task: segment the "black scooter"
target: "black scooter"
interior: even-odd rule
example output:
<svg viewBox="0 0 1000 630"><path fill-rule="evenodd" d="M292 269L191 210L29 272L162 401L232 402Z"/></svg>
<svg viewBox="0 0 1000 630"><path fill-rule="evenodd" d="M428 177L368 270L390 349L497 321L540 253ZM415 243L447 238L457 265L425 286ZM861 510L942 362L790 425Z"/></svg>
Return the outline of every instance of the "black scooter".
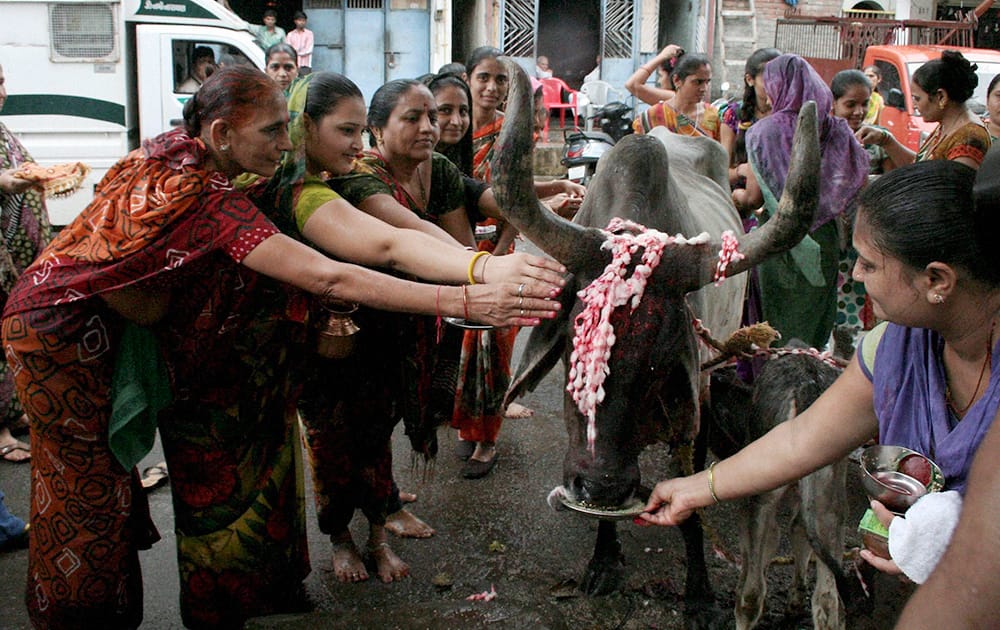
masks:
<svg viewBox="0 0 1000 630"><path fill-rule="evenodd" d="M612 102L596 109L590 117L594 122L593 126L601 131L573 131L565 134L563 152L561 163L567 167L567 178L584 186L588 185L595 172L598 160L619 140L626 135L632 133L632 108L621 102Z"/></svg>

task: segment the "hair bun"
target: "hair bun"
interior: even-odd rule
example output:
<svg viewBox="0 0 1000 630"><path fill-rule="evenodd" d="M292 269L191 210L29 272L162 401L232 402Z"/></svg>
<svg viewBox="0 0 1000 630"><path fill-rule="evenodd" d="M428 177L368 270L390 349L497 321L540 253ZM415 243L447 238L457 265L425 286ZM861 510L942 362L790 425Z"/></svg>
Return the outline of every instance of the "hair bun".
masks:
<svg viewBox="0 0 1000 630"><path fill-rule="evenodd" d="M942 54L941 58L944 63L954 65L966 72L974 74L978 69L978 65L969 61L962 53L956 50L944 50Z"/></svg>

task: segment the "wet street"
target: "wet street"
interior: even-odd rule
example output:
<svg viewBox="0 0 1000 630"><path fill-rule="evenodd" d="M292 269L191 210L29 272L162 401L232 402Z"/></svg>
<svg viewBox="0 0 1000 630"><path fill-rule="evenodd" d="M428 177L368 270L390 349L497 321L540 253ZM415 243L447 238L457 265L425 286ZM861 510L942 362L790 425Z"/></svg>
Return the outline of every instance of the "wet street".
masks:
<svg viewBox="0 0 1000 630"><path fill-rule="evenodd" d="M573 513L552 511L545 502L550 489L561 483L561 468L566 439L561 414L561 363L523 403L536 411L531 419L506 420L498 443L499 461L491 474L482 480L466 480L460 477L461 462L454 454L455 432L443 427L439 430L440 454L432 471L412 470L409 446L400 426L395 434L396 478L402 488L419 495L411 510L438 530L435 536L425 540L389 538L391 546L411 566L411 576L396 584L383 584L373 579L361 584L338 584L331 570L331 544L317 529L311 498L308 506L312 572L305 583L316 610L310 615L254 620L251 628L605 628L683 628L682 599L685 570L681 533L672 529L637 527L626 521L619 528L627 563L625 583L619 592L606 597L588 598L573 589L593 551L597 521ZM169 483L149 494L153 515L163 539L141 555L145 589L145 621L142 627L154 630L181 628ZM732 505L723 505L704 512L711 531L706 544L710 575L722 610L731 611L739 567L713 551L712 544L734 556L739 552ZM0 627L7 629L29 628L22 596L28 551L0 553L0 571L5 576ZM809 616L784 612L792 566L779 562L770 567L767 606L762 628L811 628ZM879 578L876 612L848 624L852 628L890 628L905 595L895 578ZM7 495L9 508L20 516L27 516L30 466L0 463L0 487ZM858 544L854 526L863 510L864 499L851 466L849 475L848 546ZM660 446L646 450L642 459L643 481L648 484L663 477L668 451ZM352 525L356 541L363 546L368 526L359 512ZM494 601L466 601L467 596L494 589ZM142 468L161 459L156 451L145 459ZM786 540L778 555L788 554ZM721 627L732 627L731 615Z"/></svg>

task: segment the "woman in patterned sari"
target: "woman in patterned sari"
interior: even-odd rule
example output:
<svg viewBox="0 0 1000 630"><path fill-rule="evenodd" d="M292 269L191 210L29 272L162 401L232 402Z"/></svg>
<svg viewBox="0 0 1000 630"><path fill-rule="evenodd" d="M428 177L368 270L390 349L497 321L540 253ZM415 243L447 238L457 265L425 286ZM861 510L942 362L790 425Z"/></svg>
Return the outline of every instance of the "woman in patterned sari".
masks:
<svg viewBox="0 0 1000 630"><path fill-rule="evenodd" d="M671 77L675 90L674 96L668 100L652 106L641 114L633 123L633 128L636 133L643 134L658 126L663 126L675 133L691 136L703 136L721 142L720 116L718 110L712 105L706 103L712 73L711 64L705 55L688 53L681 56L672 70Z"/></svg>
<svg viewBox="0 0 1000 630"><path fill-rule="evenodd" d="M32 187L31 182L15 177L13 171L26 162L33 161L28 152L6 126L0 123L0 228L3 240L0 246L0 309L19 276L51 239L52 232L42 191ZM26 462L31 458L28 446L14 437L11 428L26 428L27 419L15 395L13 379L5 363L0 365L0 457L9 462ZM3 67L0 65L0 112L7 98Z"/></svg>
<svg viewBox="0 0 1000 630"><path fill-rule="evenodd" d="M517 329L486 331L466 331L463 342L452 425L459 430L460 446L475 443L475 448L460 449L459 456L467 459L462 475L469 479L481 478L490 472L497 459L496 443L505 413L515 417L528 417L534 412L516 403L508 410L503 409L502 403L510 378L510 364ZM467 64L472 104L473 154L472 177L487 183L491 181L490 164L504 118L498 108L506 98L509 85L508 72L499 58L503 53L492 47L481 47L473 51ZM476 226L476 246L478 250L503 255L514 251L515 229L504 220L486 217Z"/></svg>
<svg viewBox="0 0 1000 630"><path fill-rule="evenodd" d="M922 144L917 152L913 152L882 127L864 126L855 134L864 145L877 144L888 154L888 166L893 168L915 162L944 159L957 161L977 170L992 142L987 126L971 110L968 103L978 83L977 67L957 51L945 50L939 58L926 62L913 73L912 88L914 105L926 122L938 122L937 126Z"/></svg>
<svg viewBox="0 0 1000 630"><path fill-rule="evenodd" d="M286 375L296 339L304 334L303 294L418 312L464 314L463 289L412 283L333 260L283 234L229 180L244 171L270 176L290 144L286 129L288 114L279 86L258 70L237 66L215 72L185 106L185 127L154 138L115 165L98 186L95 199L26 270L11 293L3 319L4 347L20 399L32 419L31 442L47 456L34 458L27 605L33 624L41 628L135 628L142 622L142 586L137 552L157 539L134 465L150 445L157 418L173 483L183 621L189 627L240 626L246 618L296 608L302 580L309 570L294 432L294 397ZM468 289L469 309L498 324L531 324L520 316L517 284ZM464 275L463 261L454 261L433 277L455 281ZM380 252L403 265L399 242L388 238ZM525 298L526 318L543 315L544 300ZM528 282L525 295L547 295L551 290ZM487 317L488 309L499 307L500 318Z"/></svg>

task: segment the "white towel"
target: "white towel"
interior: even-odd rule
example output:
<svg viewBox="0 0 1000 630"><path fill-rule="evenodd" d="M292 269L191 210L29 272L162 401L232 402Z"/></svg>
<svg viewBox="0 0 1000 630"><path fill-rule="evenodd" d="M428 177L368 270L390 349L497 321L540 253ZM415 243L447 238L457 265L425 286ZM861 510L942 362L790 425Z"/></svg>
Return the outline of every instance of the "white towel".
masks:
<svg viewBox="0 0 1000 630"><path fill-rule="evenodd" d="M905 517L893 518L889 528L889 551L892 558L905 575L916 583L921 584L928 578L940 559L948 545L962 509L962 497L957 491L927 493L906 511Z"/></svg>

